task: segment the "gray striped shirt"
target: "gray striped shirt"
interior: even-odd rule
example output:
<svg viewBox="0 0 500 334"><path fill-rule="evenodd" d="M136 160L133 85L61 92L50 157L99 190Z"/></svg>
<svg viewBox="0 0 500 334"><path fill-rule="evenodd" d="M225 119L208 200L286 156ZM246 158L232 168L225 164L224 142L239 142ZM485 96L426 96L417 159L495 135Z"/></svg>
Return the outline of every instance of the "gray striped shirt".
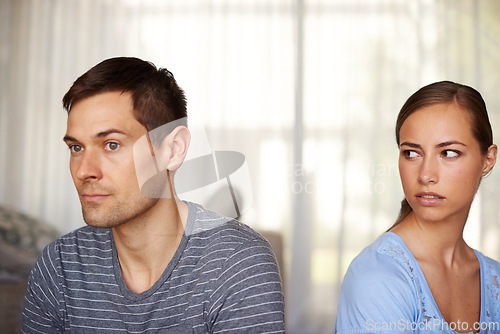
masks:
<svg viewBox="0 0 500 334"><path fill-rule="evenodd" d="M32 271L25 299L22 329L23 333L180 333L284 333L284 303L279 272L274 255L267 241L247 226L204 209L197 204L189 203L189 212L185 233L175 254L160 278L149 290L136 294L127 289L122 277L111 229L84 227L58 239L46 247Z"/></svg>

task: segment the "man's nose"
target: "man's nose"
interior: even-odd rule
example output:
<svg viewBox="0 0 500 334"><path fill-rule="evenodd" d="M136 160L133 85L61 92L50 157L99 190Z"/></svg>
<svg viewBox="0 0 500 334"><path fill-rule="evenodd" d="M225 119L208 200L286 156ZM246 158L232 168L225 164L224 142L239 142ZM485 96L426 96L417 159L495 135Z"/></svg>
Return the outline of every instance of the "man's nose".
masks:
<svg viewBox="0 0 500 334"><path fill-rule="evenodd" d="M96 153L91 150L86 150L82 155L79 160L77 167L76 165L75 176L82 181L89 181L93 179L98 180L102 178L102 173L100 163L100 158Z"/></svg>

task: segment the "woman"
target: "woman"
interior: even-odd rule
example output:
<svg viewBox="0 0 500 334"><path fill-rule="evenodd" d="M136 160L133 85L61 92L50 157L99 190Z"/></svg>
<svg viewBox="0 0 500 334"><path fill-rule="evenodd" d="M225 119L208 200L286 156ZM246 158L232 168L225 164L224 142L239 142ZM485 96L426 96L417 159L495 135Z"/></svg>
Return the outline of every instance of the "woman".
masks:
<svg viewBox="0 0 500 334"><path fill-rule="evenodd" d="M352 262L345 276L339 300L336 333L399 333L403 332L426 333L500 333L500 264L469 247L463 239L463 231L472 202L482 178L490 172L496 162L497 146L493 144L491 127L484 102L479 92L470 87L446 81L434 83L420 89L409 98L400 111L396 125L396 138L399 149L399 170L405 197L398 220L389 230L361 252Z"/></svg>

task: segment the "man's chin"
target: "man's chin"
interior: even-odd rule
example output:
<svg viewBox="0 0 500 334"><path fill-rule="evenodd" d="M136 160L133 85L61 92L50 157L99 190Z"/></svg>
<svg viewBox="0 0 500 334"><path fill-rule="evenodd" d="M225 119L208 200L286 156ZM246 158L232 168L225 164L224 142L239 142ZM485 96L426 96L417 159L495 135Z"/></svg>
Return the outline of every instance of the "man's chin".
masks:
<svg viewBox="0 0 500 334"><path fill-rule="evenodd" d="M110 219L109 214L107 215L101 215L94 211L91 213L85 212L85 209L83 212L83 218L86 224L92 227L101 228L110 228L118 226L122 224L124 222L119 221L115 221L112 219Z"/></svg>
<svg viewBox="0 0 500 334"><path fill-rule="evenodd" d="M101 228L106 228L113 227L113 226L104 221L90 218L86 218L84 215L84 220L87 225L92 227Z"/></svg>
<svg viewBox="0 0 500 334"><path fill-rule="evenodd" d="M88 226L102 228L111 228L119 226L133 220L149 211L158 201L158 199L151 199L147 198L146 200L133 202L124 203L120 205L109 205L89 203L82 203L82 212L84 220Z"/></svg>

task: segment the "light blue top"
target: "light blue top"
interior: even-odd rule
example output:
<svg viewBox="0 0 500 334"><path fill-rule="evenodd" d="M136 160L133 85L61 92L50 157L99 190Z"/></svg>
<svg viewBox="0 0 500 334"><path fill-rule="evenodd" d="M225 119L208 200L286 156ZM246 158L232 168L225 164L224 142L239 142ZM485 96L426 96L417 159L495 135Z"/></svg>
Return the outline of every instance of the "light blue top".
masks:
<svg viewBox="0 0 500 334"><path fill-rule="evenodd" d="M336 333L340 334L357 333L456 333L465 329L473 332L471 328L464 328L464 323L446 323L433 297L419 264L401 238L391 231L382 235L374 242L363 250L352 262L344 278L340 295L337 314ZM481 307L480 322L475 324L481 333L500 333L500 264L477 251L475 252L480 264L481 292Z"/></svg>

